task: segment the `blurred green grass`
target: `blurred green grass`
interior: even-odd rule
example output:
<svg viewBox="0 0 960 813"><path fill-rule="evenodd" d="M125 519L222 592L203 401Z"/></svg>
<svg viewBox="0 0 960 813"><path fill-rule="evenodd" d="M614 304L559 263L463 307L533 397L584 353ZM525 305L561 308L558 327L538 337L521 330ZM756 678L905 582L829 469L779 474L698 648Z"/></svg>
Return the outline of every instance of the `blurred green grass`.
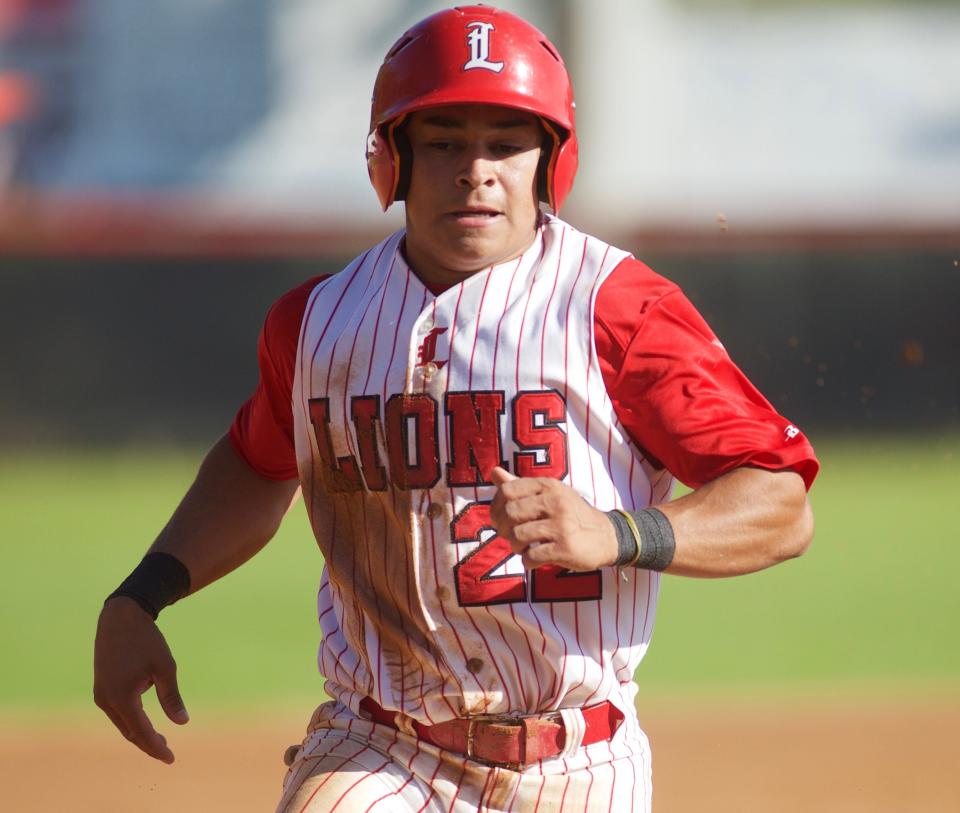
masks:
<svg viewBox="0 0 960 813"><path fill-rule="evenodd" d="M957 587L960 543L960 436L823 439L815 445L823 468L810 493L817 525L813 545L803 557L746 577L713 581L667 578L663 581L656 632L639 677L655 686L732 686L766 688L805 684L822 688L863 687L912 689L929 684L960 690L960 650L956 628L960 615L960 591Z"/></svg>
<svg viewBox="0 0 960 813"><path fill-rule="evenodd" d="M960 650L954 628L960 617L960 593L955 584L960 556L960 435L937 437L885 437L822 440L817 447L824 468L811 494L817 520L817 534L809 554L774 569L738 579L711 581L664 578L654 641L637 677L645 690L699 693L716 689L752 691L892 687L910 691L933 684L960 688ZM131 570L190 482L201 452L133 450L53 454L5 454L0 462L0 555L5 580L0 596L0 712L90 708L92 641L101 600ZM273 542L249 564L213 586L164 612L161 625L179 662L181 687L188 703L227 708L297 704L320 697L322 685L314 664L317 636L314 605L321 563L299 503Z"/></svg>

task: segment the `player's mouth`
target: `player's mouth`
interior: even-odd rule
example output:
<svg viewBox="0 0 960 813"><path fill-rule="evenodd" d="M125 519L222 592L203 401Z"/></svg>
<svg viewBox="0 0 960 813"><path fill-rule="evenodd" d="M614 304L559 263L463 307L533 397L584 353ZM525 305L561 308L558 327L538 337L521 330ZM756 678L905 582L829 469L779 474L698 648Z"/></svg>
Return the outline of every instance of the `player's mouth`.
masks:
<svg viewBox="0 0 960 813"><path fill-rule="evenodd" d="M500 211L486 207L464 207L464 208L452 211L447 216L452 219L459 225L465 227L482 227L487 226L497 221L502 214Z"/></svg>

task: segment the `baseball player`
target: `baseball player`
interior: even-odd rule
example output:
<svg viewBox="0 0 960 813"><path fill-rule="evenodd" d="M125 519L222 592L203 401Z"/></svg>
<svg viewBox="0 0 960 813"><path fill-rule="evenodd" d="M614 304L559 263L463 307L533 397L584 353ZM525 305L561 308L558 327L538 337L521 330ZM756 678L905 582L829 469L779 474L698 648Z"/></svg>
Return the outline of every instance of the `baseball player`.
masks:
<svg viewBox="0 0 960 813"><path fill-rule="evenodd" d="M311 280L283 296L268 313L259 343L260 385L210 452L185 498L142 562L103 606L96 643L94 696L122 733L149 755L171 762L174 755L143 713L139 695L155 684L162 708L175 723L187 721L171 655L154 621L161 608L233 570L267 543L299 486L325 563L319 591L320 667L330 699L315 710L302 743L286 754L288 770L278 811L540 811L650 810L652 755L635 713L633 677L651 639L661 572L711 578L751 572L803 553L813 533L806 493L819 467L807 439L755 390L680 290L622 250L582 233L556 217L577 173L577 144L572 87L558 50L536 28L506 12L478 5L439 12L409 29L389 51L376 80L366 160L382 207L404 200L406 225L333 275ZM675 476L695 491L670 501Z"/></svg>

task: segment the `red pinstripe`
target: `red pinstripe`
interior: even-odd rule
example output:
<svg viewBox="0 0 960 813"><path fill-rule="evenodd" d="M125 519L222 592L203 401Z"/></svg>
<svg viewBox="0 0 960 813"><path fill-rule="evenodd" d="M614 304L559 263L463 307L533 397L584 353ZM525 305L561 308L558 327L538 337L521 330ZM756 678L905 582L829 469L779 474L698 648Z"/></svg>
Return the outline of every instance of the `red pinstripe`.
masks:
<svg viewBox="0 0 960 813"><path fill-rule="evenodd" d="M650 570L645 571L647 579L646 604L645 606L643 623L641 629L641 640L646 640L648 636L648 623L650 619L651 606L653 590L653 581L655 577ZM656 483L651 483L648 504L653 504L654 491L656 487L667 474L666 470L658 476Z"/></svg>
<svg viewBox="0 0 960 813"><path fill-rule="evenodd" d="M430 534L431 554L433 561L433 572L437 594L439 594L439 567L437 559L437 543L432 520L429 524ZM456 629L456 625L452 624L441 599L439 603L443 617L454 636L460 649L463 660L467 660L463 644ZM451 670L450 674L458 684L461 694L465 691L457 673ZM423 503L427 500L428 491L422 491L420 509L419 513L423 514ZM476 676L471 674L478 687L482 691L484 690ZM460 715L447 700L454 717ZM433 314L435 323L436 299L433 303ZM426 392L426 381L422 390Z"/></svg>
<svg viewBox="0 0 960 813"><path fill-rule="evenodd" d="M392 762L388 757L384 763L375 770L364 774L351 785L341 796L329 811L329 813L333 813L348 796L351 791L361 783L377 775L384 768Z"/></svg>
<svg viewBox="0 0 960 813"><path fill-rule="evenodd" d="M552 289L547 301L546 310L548 311L553 300L559 279L563 261L563 247L566 230L561 231L560 244L558 250L558 254L557 265ZM545 340L548 326L544 323L541 327L540 358L541 376L541 386L543 383L543 372L545 365Z"/></svg>
<svg viewBox="0 0 960 813"><path fill-rule="evenodd" d="M592 353L587 367L585 384L586 394L586 413L584 434L588 450L592 448L590 437L591 409L590 408L590 384L591 372L593 368L593 360ZM588 453L587 457L590 469L591 485L593 496L593 503L595 506L597 499L595 471L593 463L593 456ZM591 292L591 301L594 301L596 289L596 282Z"/></svg>
<svg viewBox="0 0 960 813"><path fill-rule="evenodd" d="M563 809L565 804L566 795L569 788L570 780L569 776L568 776L564 786L563 792L561 796L560 804L559 813L563 813Z"/></svg>
<svg viewBox="0 0 960 813"><path fill-rule="evenodd" d="M420 305L417 309L418 314L426 307L429 292L413 274L410 268L406 267L404 289L396 320L390 358L387 365L386 370L392 369L398 345L400 324L405 321L403 318L410 289L411 280L415 281L421 288L422 293ZM395 514L399 514L398 495L395 488L391 488L390 492ZM421 707L427 722L431 724L435 722L426 705L422 703ZM386 405L388 384L387 376L385 375L382 392L382 403ZM425 695L423 691L425 675L424 668L420 667L420 699ZM406 580L406 596L407 606L412 606L410 591L410 581ZM444 701L450 710L452 716L457 716L457 711L448 698L444 696ZM433 652L434 665L439 675L442 672L437 654ZM410 567L409 550L405 548L404 553L408 568ZM389 536L389 531L385 523L385 534ZM436 304L434 300L433 306L435 311Z"/></svg>
<svg viewBox="0 0 960 813"><path fill-rule="evenodd" d="M399 328L406 305L412 272L407 268L404 281L404 288L397 316L390 358L386 369L389 370L392 366L396 351ZM366 394L374 359L377 338L379 334L379 325L380 313L378 313L373 346L370 355L370 365L367 378L364 383L363 393ZM387 378L385 374L383 385L381 403L385 407L387 399ZM388 484L392 500L394 504L394 513L398 515L396 490ZM409 580L406 580L406 606L412 606ZM390 542L388 527L389 523L384 521L384 546ZM410 552L404 545L404 555L407 569L410 568ZM401 706L404 702L406 686L405 681L401 681ZM386 284L384 288L384 293L381 299L381 311L390 284ZM423 693L424 671L422 665L420 669L421 681L421 698ZM404 657L401 652L401 672L405 674L404 665ZM391 273L395 265L397 256L395 253L391 266ZM424 293L421 304L421 310L426 301L426 294ZM404 625L404 634L409 645L409 638ZM386 519L386 508L382 507ZM432 723L432 719L427 715L428 721Z"/></svg>
<svg viewBox="0 0 960 813"><path fill-rule="evenodd" d="M523 338L524 327L531 297L536 284L540 268L540 262L538 261L527 292L527 298L524 306L517 338L517 351L515 361L515 387L519 392L520 386L519 379L521 366L520 361Z"/></svg>
<svg viewBox="0 0 960 813"><path fill-rule="evenodd" d="M365 664L369 679L373 680L375 674L366 648L365 641L357 641L356 650L353 654L357 657L350 683L351 687L357 685L357 673L361 664ZM330 353L324 392L329 393L333 367L333 359L336 353L336 348L344 334L340 334L335 341ZM338 522L339 512L334 511L332 516L333 532L331 533L330 558L333 558L333 553L339 537L335 530ZM353 592L357 581L357 558L355 555L352 559L351 574L351 592ZM346 634L343 634L344 647L336 657L337 662L350 646ZM314 351L314 356L319 350L319 342ZM315 364L311 362L311 371L315 369ZM311 391L313 393L311 376ZM341 631L345 628L341 626Z"/></svg>
<svg viewBox="0 0 960 813"><path fill-rule="evenodd" d="M589 454L589 450L593 448L590 436L591 414L591 401L590 384L591 372L593 368L593 354L591 351L587 367L585 387L586 395L586 411L584 437L588 451L587 458L590 470L591 488L593 496L592 504L597 506L597 495L595 470L593 462L593 455ZM587 672L587 662L580 642L579 621L580 602L574 604L576 639L577 645L584 660L584 668L583 677L578 685L570 689L571 694L585 684ZM598 630L599 652L604 652L603 637L602 609L599 601L597 601L598 619ZM596 281L591 291L591 302L595 301L596 288L600 282ZM584 257L589 238L584 238ZM606 259L608 248L601 263L602 267ZM592 325L591 319L591 347L593 346ZM596 693L596 688L591 696Z"/></svg>
<svg viewBox="0 0 960 813"><path fill-rule="evenodd" d="M537 813L540 807L540 803L547 779L544 775L537 797L533 813Z"/></svg>
<svg viewBox="0 0 960 813"><path fill-rule="evenodd" d="M615 578L616 584L616 602L615 617L616 621L615 626L617 637L617 643L616 648L611 656L611 664L615 661L616 657L621 647L620 598L623 591L623 587L618 572ZM633 500L632 476L634 465L634 456L631 454L627 492L632 502ZM631 580L633 586L634 596L633 607L635 611L630 615L635 624L636 594L636 584L637 578ZM618 509L622 508L622 503L617 493L614 507ZM633 641L631 632L631 642ZM619 674L617 678L619 681Z"/></svg>
<svg viewBox="0 0 960 813"><path fill-rule="evenodd" d="M358 462L357 468L363 478L358 449L354 446L348 411L349 391L345 387L342 402L343 433L350 452ZM378 702L382 705L383 700L382 649L380 636L376 634L375 671L370 663L370 676L376 675L375 682ZM361 316L353 338L346 368L346 379L349 380L358 339L369 311L375 299L369 298ZM364 530L364 537L368 535L368 515L367 500L361 497L360 511ZM377 615L378 623L383 620L378 591L374 591L374 608ZM370 557L365 557L368 583L373 583ZM367 285L367 291L375 275L376 268L382 256L382 249ZM354 558L353 584L356 585L356 555ZM367 376L368 380L372 366L372 350ZM329 390L329 371L328 372L328 392ZM333 370L332 361L329 370ZM384 290L388 287L384 284ZM369 664L369 654L367 659Z"/></svg>
<svg viewBox="0 0 960 813"><path fill-rule="evenodd" d="M476 327L468 368L468 379L467 390L473 390L473 373L475 354L480 332L480 324L483 318L483 308L489 283L493 275L492 271L487 274L478 307L475 321ZM522 673L515 651L509 644L499 620L489 607L485 607L487 614L495 623L506 651L510 653L514 661L517 675ZM473 489L474 493L474 501L479 501L479 489L476 485ZM510 609L511 614L515 620L515 615L511 604ZM453 349L451 338L451 357ZM528 701L528 698L524 697L524 702ZM494 357L496 352L495 348Z"/></svg>
<svg viewBox="0 0 960 813"><path fill-rule="evenodd" d="M614 790L616 786L617 776L617 770L614 762L611 761L604 767L608 767L611 773L610 787L611 789L608 805L608 813L612 813L613 808ZM631 807L634 794L632 787L630 795L631 799Z"/></svg>
<svg viewBox="0 0 960 813"><path fill-rule="evenodd" d="M331 610L333 609L338 628L343 629L343 623L342 615L338 617L336 610L336 605L340 604L342 610L342 602L333 595L333 588L328 579L324 584L330 593ZM339 675L342 675L344 685L348 685L349 677L341 666L340 662L343 654L348 649L348 645L344 639L344 646L334 658L334 665Z"/></svg>
<svg viewBox="0 0 960 813"><path fill-rule="evenodd" d="M628 639L632 644L636 642L635 633L635 629L637 613L638 589L639 575L633 572L631 580L633 592L631 619L631 627L630 634ZM631 504L631 510L637 510L635 491L633 484L636 456L631 454L628 480L629 484L628 494ZM623 680L620 674L620 669L617 675L618 680ZM627 674L626 679L631 680L633 676Z"/></svg>
<svg viewBox="0 0 960 813"><path fill-rule="evenodd" d="M491 389L496 389L496 368L500 345L500 335L501 327L511 301L511 291L518 271L522 264L523 256L521 255L511 274L505 300L505 304L496 326L491 376ZM544 697L538 669L534 668L536 663L530 638L525 629L523 632L529 653L531 669L535 677L537 686L537 698L536 702L526 707L533 709L537 708ZM527 603L530 613L536 624L541 637L541 655L545 649L546 639L538 614L533 610L528 598ZM523 629L518 622L514 605L510 603L509 608L512 618L518 629ZM530 698L525 698L528 702Z"/></svg>
<svg viewBox="0 0 960 813"><path fill-rule="evenodd" d="M612 662L620 648L620 618L619 614L621 585L618 571L615 571L613 581L613 589L615 593L614 627L617 638L616 647L608 658ZM600 650L600 656L603 661L608 660L603 643L603 618L601 601L597 602ZM610 473L614 471L612 460L612 445L613 425L608 427L607 456L607 469ZM603 675L592 691L583 701L582 706L588 706L594 700L603 684ZM614 508L620 508L620 501L617 487L614 487Z"/></svg>
<svg viewBox="0 0 960 813"><path fill-rule="evenodd" d="M519 796L519 792L522 782L522 778L516 782L514 792L506 808L506 813L512 813L514 804Z"/></svg>
<svg viewBox="0 0 960 813"><path fill-rule="evenodd" d="M367 809L366 813L370 813L374 806L388 797L396 797L400 796L402 792L414 779L413 773L411 772L404 784L392 793L388 793L371 803ZM392 750L399 740L399 731L394 731L393 736L393 742L387 747L386 752L393 762L394 760L391 753ZM412 763L412 757L410 762Z"/></svg>
<svg viewBox="0 0 960 813"><path fill-rule="evenodd" d="M437 775L442 764L440 760L435 760L435 766L434 771L430 778L428 784L430 788L430 793L423 805L416 813L422 813L427 807L430 801L436 793L434 786L434 782ZM413 759L415 758L416 755L412 758L408 766L408 770L412 768ZM417 754L421 753L418 739L417 750Z"/></svg>
<svg viewBox="0 0 960 813"><path fill-rule="evenodd" d="M402 319L402 315L405 309L412 274L409 268L407 268L403 295L396 322L390 358L387 365L386 370L391 369L396 355L396 351L398 343L399 329ZM385 374L382 395L382 399L385 406L386 403L388 382ZM420 311L426 303L426 290L424 290Z"/></svg>
<svg viewBox="0 0 960 813"><path fill-rule="evenodd" d="M368 749L366 745L362 745L359 749L349 756L345 757L342 761L334 770L329 772L327 777L315 788L298 813L304 813L312 800L323 787L341 768L361 754L363 752Z"/></svg>
<svg viewBox="0 0 960 813"><path fill-rule="evenodd" d="M299 355L301 362L301 406L304 415L309 415L308 400L313 390L314 365L319 347L326 335L348 291L352 288L353 282L372 251L372 248L363 255L343 289L318 339L310 356L309 371L306 388L303 384L304 372L302 365L305 355L303 351L306 338L306 327L309 323L309 314L311 314L323 288L328 287L321 282L316 288L309 308L308 315L304 317ZM311 485L316 483L316 457L311 454ZM311 492L310 516L314 516L316 487L312 487ZM332 281L336 276L327 279Z"/></svg>
<svg viewBox="0 0 960 813"><path fill-rule="evenodd" d="M652 772L647 766L648 762L647 757L645 750L641 750L640 757L644 776Z"/></svg>
<svg viewBox="0 0 960 813"><path fill-rule="evenodd" d="M509 708L513 707L509 689L501 671L498 660L494 655L487 638L477 624L471 608L464 607L460 610L467 617L487 651L491 662L496 670L501 685L505 691ZM457 300L454 310L453 321L449 346L451 359L454 354L454 346L459 313L464 286L461 282ZM444 433L443 442L446 447L446 458L451 460L450 449L450 439L448 433ZM455 505L455 489L450 488L450 503ZM481 685L478 677L473 675L482 693L486 695L486 689ZM431 523L431 536L434 546L436 543L433 528L433 523ZM464 659L466 660L466 653L457 634L457 639L460 644ZM435 578L439 577L435 567ZM436 585L439 587L439 580Z"/></svg>
<svg viewBox="0 0 960 813"><path fill-rule="evenodd" d="M470 360L468 368L468 382L467 389L472 391L473 375L473 368L479 332L479 326L482 316L484 303L492 272L488 270L481 295L477 310L476 319L477 328L474 335L474 339L471 351ZM451 335L451 356L452 354L452 343L453 339Z"/></svg>
<svg viewBox="0 0 960 813"><path fill-rule="evenodd" d="M630 767L632 776L631 785L632 792L630 796L631 804L630 811L633 813L636 793L637 777L632 758L627 761ZM611 810L612 808L612 793L611 795Z"/></svg>
<svg viewBox="0 0 960 813"><path fill-rule="evenodd" d="M361 393L366 396L374 364L377 342L380 334L379 327L389 283L397 258L396 252L392 259L383 285L374 326L372 346L370 350L367 373ZM382 655L379 636L377 636L378 686L378 702L383 706L382 669L381 661ZM410 652L410 639L405 622L402 626L406 644L405 651L399 653L401 674L405 674L405 652ZM377 501L383 515L384 539L384 547L390 542L388 527L389 523L386 509L381 502ZM387 588L394 606L399 606L391 579L387 581ZM401 680L400 691L400 706L405 707L406 682ZM364 511L364 534L368 534L367 515ZM404 545L404 554L409 568L409 551ZM344 418L346 427L346 391L345 389ZM401 306L401 313L405 302L406 291ZM376 610L380 611L378 602ZM399 327L400 318L396 321ZM352 350L350 363L352 364ZM348 378L350 366L348 364ZM349 437L350 431L346 430Z"/></svg>
<svg viewBox="0 0 960 813"><path fill-rule="evenodd" d="M350 397L349 391L345 387L342 402L342 414L344 430L344 438L351 453L359 458L359 453L353 442L353 435L350 429L350 424L348 404ZM349 380L358 339L371 306L374 301L372 297L367 302L357 325L357 329L353 336L346 368L346 379ZM374 277L372 272L363 295L364 297ZM329 372L333 366L332 359L334 354L332 351L330 366L328 373L328 388L329 386ZM362 467L358 466L360 471L362 476ZM370 369L368 366L368 379ZM373 270L375 273L376 263ZM335 342L334 351L337 347ZM380 258L378 256L377 265Z"/></svg>
<svg viewBox="0 0 960 813"><path fill-rule="evenodd" d="M564 652L561 661L561 669L559 678L554 675L550 690L551 699L549 707L555 707L559 698L559 693L562 689L568 655L567 640L556 621L555 610L555 603L550 603L550 618L559 639L563 645ZM521 322L520 331L518 335L517 376L516 387L519 391L520 348L522 343L523 328L533 288L533 283L531 283ZM545 388L545 362L541 344L540 387ZM564 401L566 401L568 375L565 355L564 378ZM569 331L568 320L564 322L564 342L566 346ZM538 708L544 708L542 695L538 700ZM571 470L568 475L571 486L573 481L573 473ZM540 269L539 261L534 276L534 282ZM546 639L540 655L545 656ZM561 233L561 247L563 239L565 229ZM569 301L567 314L569 317ZM583 264L581 260L581 270Z"/></svg>
<svg viewBox="0 0 960 813"><path fill-rule="evenodd" d="M447 624L454 636L457 642L464 660L466 660L465 650L454 625L452 625L444 607L442 601L440 601L441 612ZM435 587L439 589L439 583L436 577L438 570L436 556L436 542L432 523L430 524L431 546L431 550L433 558L435 581ZM457 684L461 695L465 691L464 686L457 672L451 670L449 674ZM427 500L427 493L425 490L421 495L421 501L417 511L422 514ZM453 718L461 715L451 704L449 700L446 700L448 706L451 710ZM473 676L475 682L480 686L478 679ZM435 660L438 656L434 654Z"/></svg>
<svg viewBox="0 0 960 813"><path fill-rule="evenodd" d="M411 775L401 787L394 792L385 794L372 802L366 809L365 813L370 813L376 805L388 798L400 796L403 790L412 782L414 777Z"/></svg>
<svg viewBox="0 0 960 813"><path fill-rule="evenodd" d="M505 306L498 321L495 335L491 377L493 382L493 388L496 388L496 372L497 360L500 344L500 332L503 320L505 318L510 301L510 296L517 272L521 266L523 257L517 258L517 264L512 272L506 295Z"/></svg>
<svg viewBox="0 0 960 813"><path fill-rule="evenodd" d="M362 256L363 257L341 293L313 349L310 360L308 388L304 394L303 403L304 415L309 414L307 400L314 391L314 373L316 369L316 358L320 347L347 293L353 286L354 281L372 251L372 249ZM332 369L332 359L342 334L335 341L330 355L325 386L325 392L329 392L329 388ZM367 280L367 286L364 290L368 290L379 259L386 245L385 243L373 265ZM311 517L316 515L314 511L315 506L314 501L317 490L314 486L311 490ZM316 482L315 457L312 456L311 473L312 482ZM333 533L332 538L335 543L337 536Z"/></svg>
<svg viewBox="0 0 960 813"><path fill-rule="evenodd" d="M651 604L653 591L652 581L654 577L652 572L648 570L645 572L647 579L646 602L644 610L644 617L643 624L641 628L641 640L647 640L647 626L650 615Z"/></svg>
<svg viewBox="0 0 960 813"><path fill-rule="evenodd" d="M586 753L588 765L585 769L590 776L590 780L587 789L584 806L585 810L589 810L589 799L593 788L594 780L594 775L591 769L593 762L589 749Z"/></svg>
<svg viewBox="0 0 960 813"><path fill-rule="evenodd" d="M353 274L347 282L327 320L327 324L323 328L310 356L309 394L313 392L313 374L316 369L316 358L325 337L345 297L352 287L357 275L366 263L367 257L372 253L372 249L362 257ZM366 663L366 669L372 681L375 673L370 663L369 655L363 642L359 642L358 651L353 653L356 657L352 677L343 683L355 686L357 682L356 675L361 663ZM385 241L370 270L364 290L365 296L375 276L377 268L389 241ZM330 357L330 361L327 368L326 391L330 390L330 380L333 369L333 357L342 335L336 338ZM346 635L343 635L343 648L334 656L335 668L340 669L340 661L350 645ZM331 546L336 544L337 536L336 531L338 512L334 511L331 518L333 525L331 532ZM311 457L311 480L316 481L315 458ZM313 514L315 493L317 489L312 489L311 498L311 514ZM356 583L356 561L354 557L352 579ZM339 629L344 630L343 618L338 618ZM342 604L341 599L337 596L331 595L332 599ZM346 407L344 403L344 417L346 422ZM350 443L349 430L345 434ZM306 398L304 398L304 409L306 409ZM351 362L352 360L353 348L351 348ZM333 594L333 585L329 586ZM345 430L350 425L345 423ZM354 348L356 340L354 337Z"/></svg>
<svg viewBox="0 0 960 813"><path fill-rule="evenodd" d="M430 793L426 799L424 803L415 813L423 813L426 809L435 795L435 791L431 786ZM431 778L431 782L433 781Z"/></svg>
<svg viewBox="0 0 960 813"><path fill-rule="evenodd" d="M463 759L460 777L458 778L456 791L453 796L447 813L452 813L454 807L463 785L463 779L466 773L467 767L467 761Z"/></svg>
<svg viewBox="0 0 960 813"><path fill-rule="evenodd" d="M459 712L454 706L446 695L443 696L444 701L450 710L452 717L459 716ZM442 673L438 652L434 651L433 654L435 666L438 674ZM436 553L435 546L431 539L431 549L434 561L434 569L435 577L437 572L436 561ZM436 310L436 299L434 298L432 305L432 312L431 316L435 324ZM424 288L424 294L420 310L422 311L426 304L428 291ZM454 678L462 694L463 692L463 685L458 676L454 674ZM426 498L426 491L421 494L421 506L420 511L422 514L423 508L423 503ZM426 704L422 705L429 721L433 723L433 719L426 711ZM421 671L421 690L423 687L423 674ZM441 609L446 619L446 615L441 603ZM424 696L421 692L421 698Z"/></svg>
<svg viewBox="0 0 960 813"><path fill-rule="evenodd" d="M478 813L483 813L484 804L486 805L489 812L489 807L484 800L495 774L497 769L495 768L487 771L485 781L477 798L478 801L477 808Z"/></svg>
<svg viewBox="0 0 960 813"><path fill-rule="evenodd" d="M567 301L564 323L565 327L564 340L564 400L566 401L568 395L569 367L569 332L570 312L577 288L584 266L588 243L586 238L584 238L583 250L580 264L577 274L571 287L571 294ZM542 382L542 372L541 374L541 384Z"/></svg>
<svg viewBox="0 0 960 813"><path fill-rule="evenodd" d="M569 315L577 284L584 268L588 238L585 237L581 261L567 302L564 342L565 353L564 360L564 401L567 397L569 380L568 352L569 342ZM580 601L573 604L575 639L581 657L584 661L583 675L579 683L567 691L568 696L583 685L586 679L586 660L579 636L579 615ZM560 693L563 687L569 655L566 637L558 628L558 634L563 642L564 651L559 682L555 693L550 703L550 707L558 707L560 700ZM590 419L589 398L589 366L588 364L585 441L589 450L589 423ZM568 475L570 487L575 487L573 469ZM541 386L543 386L544 374L543 360L541 357ZM591 473L591 482L593 482L592 458L588 456ZM553 603L551 605L551 617L556 625ZM596 489L593 485L594 505L596 502Z"/></svg>
<svg viewBox="0 0 960 813"><path fill-rule="evenodd" d="M465 650L455 625L451 624L442 600L440 602L441 612L447 625L450 629L457 643L464 661L464 663L467 659ZM438 569L436 555L436 540L432 522L430 523L431 549L433 558L435 581L435 588L439 589ZM462 695L464 692L464 687L457 671L451 670L450 674L457 683ZM483 688L476 675L470 674L479 689L483 692ZM422 504L427 500L426 493L424 491L421 503L421 514L422 512ZM459 712L454 710L453 716L459 716Z"/></svg>

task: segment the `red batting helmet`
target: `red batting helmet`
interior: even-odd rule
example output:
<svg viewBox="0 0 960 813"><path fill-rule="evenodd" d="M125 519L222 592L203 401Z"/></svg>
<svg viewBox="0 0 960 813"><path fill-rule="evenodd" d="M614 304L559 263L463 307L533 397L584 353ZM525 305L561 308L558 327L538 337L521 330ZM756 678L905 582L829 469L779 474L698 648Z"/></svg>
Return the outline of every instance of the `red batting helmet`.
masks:
<svg viewBox="0 0 960 813"><path fill-rule="evenodd" d="M545 177L540 179L541 196L556 213L571 189L578 165L578 144L575 130L573 90L567 70L556 48L538 29L513 14L487 6L464 6L435 13L413 26L389 49L377 77L372 101L370 133L367 142L368 172L384 211L396 200L402 200L405 193L401 183L402 157L394 132L408 114L418 110L443 105L477 103L498 105L522 110L538 115L553 142L545 166Z"/></svg>

